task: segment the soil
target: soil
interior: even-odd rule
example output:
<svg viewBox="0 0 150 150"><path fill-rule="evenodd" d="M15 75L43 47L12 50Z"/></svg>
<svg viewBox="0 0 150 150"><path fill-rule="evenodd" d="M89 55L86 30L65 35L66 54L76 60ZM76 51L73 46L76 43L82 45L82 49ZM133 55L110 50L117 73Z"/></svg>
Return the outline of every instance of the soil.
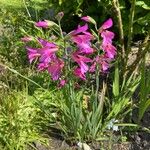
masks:
<svg viewBox="0 0 150 150"><path fill-rule="evenodd" d="M140 131L138 132L133 135L131 135L132 147L133 150L150 150L150 133ZM145 114L143 117L141 121L141 125L142 127L146 127L149 128L150 126L150 108ZM137 115L136 109L133 115L133 122L136 122L137 118L137 117L136 113Z"/></svg>
<svg viewBox="0 0 150 150"><path fill-rule="evenodd" d="M132 134L133 138L133 141L130 142L118 143L112 145L111 149L109 148L108 147L108 143L103 143L103 146L100 146L100 144L95 144L94 146L90 146L91 150L150 150L150 135L144 132L140 132L133 135ZM70 146L64 141L53 138L49 139L49 145L51 146L46 146L48 147L42 145L38 143L35 144L35 146L37 149L38 150L81 150L77 145L73 146Z"/></svg>
<svg viewBox="0 0 150 150"><path fill-rule="evenodd" d="M149 133L142 131L137 131L136 133L132 133L129 136L130 141L129 142L119 143L112 144L112 145L111 149L110 147L108 148L109 143L108 142L104 142L101 144L98 142L93 145L89 144L91 150L150 150L150 133ZM77 145L71 146L64 141L63 140L61 137L53 136L50 138L49 139L49 146L44 146L38 143L35 143L35 148L36 146L37 150L81 150ZM149 127L150 125L149 120L150 122L150 108L145 114L141 122L141 125L144 127ZM133 122L137 120L137 110L135 110L133 117ZM85 150L84 148L83 150Z"/></svg>

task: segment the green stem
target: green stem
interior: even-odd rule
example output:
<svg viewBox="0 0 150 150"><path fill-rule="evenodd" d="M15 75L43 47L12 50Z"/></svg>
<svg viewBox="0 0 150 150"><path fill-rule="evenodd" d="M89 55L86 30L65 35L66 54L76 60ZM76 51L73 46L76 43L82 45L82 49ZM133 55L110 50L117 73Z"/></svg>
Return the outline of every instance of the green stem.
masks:
<svg viewBox="0 0 150 150"><path fill-rule="evenodd" d="M70 59L68 55L68 53L66 47L66 43L65 38L63 34L63 31L62 30L60 21L58 21L59 28L61 37L63 41L64 47L64 52L66 56L65 60L65 64L67 64L64 66L68 66L67 67L66 71L67 69L69 73L66 74L66 75L68 78L69 92L71 100L73 101L74 97L73 99L74 95L73 97L74 92L73 91L72 80L70 76L71 68L70 63L71 65Z"/></svg>
<svg viewBox="0 0 150 150"><path fill-rule="evenodd" d="M62 30L60 21L58 21L58 23L60 31L61 38L64 40L63 31Z"/></svg>
<svg viewBox="0 0 150 150"><path fill-rule="evenodd" d="M116 15L118 20L118 24L120 37L120 42L122 50L121 52L121 56L124 60L125 56L125 48L124 44L125 46L124 41L124 35L123 26L121 13L119 1L117 0L112 0L112 4L116 12Z"/></svg>
<svg viewBox="0 0 150 150"><path fill-rule="evenodd" d="M96 67L96 87L95 98L96 106L98 102L98 98L99 86L100 82L99 81L100 70L99 72L100 68L98 64L97 62ZM97 38L98 36L98 43L100 43L99 34L99 32ZM99 57L100 53L100 50L98 50L98 52L97 56ZM97 25L95 25L95 28L98 33Z"/></svg>
<svg viewBox="0 0 150 150"><path fill-rule="evenodd" d="M133 23L135 11L135 6L136 0L132 0L130 12L129 21L128 35L127 49L128 52L131 48L132 35L133 31Z"/></svg>
<svg viewBox="0 0 150 150"><path fill-rule="evenodd" d="M131 46L133 31L133 25L135 10L135 6L136 0L132 0L132 2L130 11L129 22L128 35L127 48L126 57L126 61L127 63L128 56L131 50Z"/></svg>
<svg viewBox="0 0 150 150"><path fill-rule="evenodd" d="M31 19L31 15L26 4L25 0L23 0L23 3L27 12L28 15Z"/></svg>

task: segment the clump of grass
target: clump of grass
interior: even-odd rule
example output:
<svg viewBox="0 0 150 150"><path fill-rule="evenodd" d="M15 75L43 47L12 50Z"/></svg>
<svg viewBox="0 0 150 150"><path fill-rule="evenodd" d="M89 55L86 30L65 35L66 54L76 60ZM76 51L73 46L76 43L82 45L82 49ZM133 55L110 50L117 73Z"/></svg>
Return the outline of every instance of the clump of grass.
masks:
<svg viewBox="0 0 150 150"><path fill-rule="evenodd" d="M22 4L22 0L1 0L0 3L1 6L6 7L14 7L19 8L23 6Z"/></svg>
<svg viewBox="0 0 150 150"><path fill-rule="evenodd" d="M29 146L33 146L33 144L32 143L36 141L40 142L44 142L44 138L41 137L38 131L38 129L36 125L36 114L38 110L33 104L33 99L28 94L27 96L27 91L25 91L19 92L15 90L7 91L3 89L1 89L0 106L0 148L2 149L13 150L11 149L20 150L24 150Z"/></svg>

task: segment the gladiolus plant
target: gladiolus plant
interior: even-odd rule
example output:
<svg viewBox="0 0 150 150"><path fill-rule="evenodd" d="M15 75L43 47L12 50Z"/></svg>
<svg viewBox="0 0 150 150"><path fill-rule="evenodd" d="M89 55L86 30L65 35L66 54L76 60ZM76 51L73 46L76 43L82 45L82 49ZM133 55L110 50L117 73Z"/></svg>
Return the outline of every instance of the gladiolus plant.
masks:
<svg viewBox="0 0 150 150"><path fill-rule="evenodd" d="M61 115L59 119L60 122L59 125L65 134L67 136L72 135L79 140L87 138L90 139L95 139L102 128L102 109L104 104L98 100L103 98L99 96L100 88L99 78L100 74L108 74L111 63L115 58L117 51L116 47L113 45L113 41L115 34L110 30L113 25L113 20L110 18L103 23L99 28L93 18L89 16L85 16L81 18L83 25L78 25L77 28L68 33L62 32L61 24L60 22L64 15L61 11L56 17L58 24L51 21L40 21L35 23L36 28L40 30L44 28L49 32L49 38L37 37L25 37L21 39L26 43L26 47L28 58L31 65L35 61L37 65L37 71L47 71L53 81L57 83L57 88L63 91L62 95L60 102L59 108ZM88 25L89 23L93 24L96 30L91 30ZM93 79L94 76L95 82L92 86L87 84ZM29 46L31 42L37 43L35 47ZM90 89L89 94L85 96L86 89ZM85 89L82 89L82 84L84 84ZM103 96L106 91L102 91ZM85 87L86 84L88 87ZM106 127L109 125L105 125Z"/></svg>

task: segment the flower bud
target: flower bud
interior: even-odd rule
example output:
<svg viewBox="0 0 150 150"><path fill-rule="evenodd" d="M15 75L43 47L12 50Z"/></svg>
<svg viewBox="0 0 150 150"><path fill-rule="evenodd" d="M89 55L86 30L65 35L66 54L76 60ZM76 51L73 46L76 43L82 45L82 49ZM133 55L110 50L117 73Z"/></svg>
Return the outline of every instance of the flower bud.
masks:
<svg viewBox="0 0 150 150"><path fill-rule="evenodd" d="M60 12L56 15L56 19L59 21L63 18L64 14L64 12Z"/></svg>
<svg viewBox="0 0 150 150"><path fill-rule="evenodd" d="M41 28L46 28L54 26L58 27L58 26L55 22L47 20L43 20L45 21L40 21L35 23L35 26Z"/></svg>
<svg viewBox="0 0 150 150"><path fill-rule="evenodd" d="M48 26L48 21L38 21L40 22L36 22L35 25L36 27L43 28L48 28L49 24Z"/></svg>
<svg viewBox="0 0 150 150"><path fill-rule="evenodd" d="M29 36L26 36L20 39L22 40L20 41L25 42L29 42L33 40L33 38Z"/></svg>
<svg viewBox="0 0 150 150"><path fill-rule="evenodd" d="M86 17L82 17L81 20L91 23L95 25L96 25L96 22L92 17L88 16L84 16Z"/></svg>

